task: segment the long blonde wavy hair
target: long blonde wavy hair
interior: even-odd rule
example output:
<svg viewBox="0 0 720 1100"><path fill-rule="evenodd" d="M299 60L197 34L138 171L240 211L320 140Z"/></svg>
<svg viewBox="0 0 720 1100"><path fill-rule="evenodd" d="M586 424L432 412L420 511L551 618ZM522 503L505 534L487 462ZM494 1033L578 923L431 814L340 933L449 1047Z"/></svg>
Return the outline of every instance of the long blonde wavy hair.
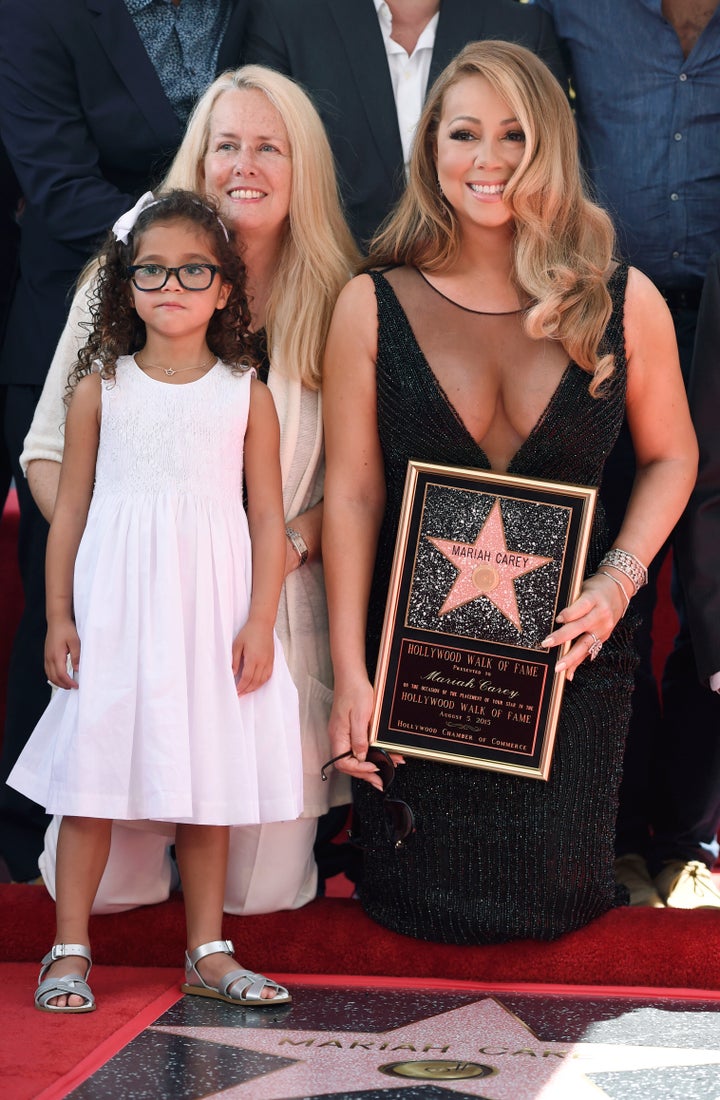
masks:
<svg viewBox="0 0 720 1100"><path fill-rule="evenodd" d="M588 198L579 161L576 127L567 98L551 71L530 51L515 44L491 40L468 44L440 75L430 91L417 128L406 192L371 244L369 259L363 268L401 262L437 272L449 267L458 255L462 236L456 214L437 187L437 132L447 91L467 76L481 74L508 105L525 133L525 151L505 189L504 198L514 217L513 274L517 286L531 301L524 323L529 336L559 340L573 360L592 375L590 391L594 396L613 371L613 356L600 354L600 342L612 309L606 282L613 267L615 235L610 217Z"/></svg>
<svg viewBox="0 0 720 1100"><path fill-rule="evenodd" d="M184 139L161 187L166 188L187 188L203 193L206 189L203 165L209 142L211 115L218 100L226 91L255 89L264 93L280 115L288 133L292 166L291 194L288 224L266 311L266 329L269 355L275 367L313 389L319 388L323 352L332 313L339 292L357 266L359 254L342 212L332 154L322 121L306 93L291 79L263 66L249 65L220 75L199 99L189 119Z"/></svg>

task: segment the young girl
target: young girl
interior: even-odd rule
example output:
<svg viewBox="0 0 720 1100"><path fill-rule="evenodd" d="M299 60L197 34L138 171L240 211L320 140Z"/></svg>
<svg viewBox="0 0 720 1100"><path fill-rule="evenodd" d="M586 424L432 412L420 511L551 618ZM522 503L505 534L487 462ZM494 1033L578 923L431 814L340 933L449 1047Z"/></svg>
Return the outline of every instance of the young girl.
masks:
<svg viewBox="0 0 720 1100"><path fill-rule="evenodd" d="M71 395L59 492L48 543L46 672L58 690L9 778L12 786L63 818L58 846L55 947L44 959L34 1004L47 1012L88 1012L96 1007L90 987L89 912L107 859L112 819L147 819L177 823L175 843L184 892L187 932L185 992L238 1004L275 1005L291 1000L286 988L237 966L231 942L220 939L229 826L296 818L303 809L297 695L273 631L286 554L279 457L279 429L271 394L239 360L247 344L248 316L243 269L213 208L189 192L173 191L157 199L147 195L117 223L101 257L93 329L70 381ZM243 469L248 498L247 517L243 506Z"/></svg>

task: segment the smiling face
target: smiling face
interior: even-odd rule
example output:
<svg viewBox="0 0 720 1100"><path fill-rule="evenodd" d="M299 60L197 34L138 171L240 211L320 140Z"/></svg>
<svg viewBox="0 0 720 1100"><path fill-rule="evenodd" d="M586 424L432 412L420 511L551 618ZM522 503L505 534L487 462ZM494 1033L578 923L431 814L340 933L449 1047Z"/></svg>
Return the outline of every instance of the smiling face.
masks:
<svg viewBox="0 0 720 1100"><path fill-rule="evenodd" d="M439 183L446 200L453 208L462 228L469 229L473 226L498 227L511 223L512 215L503 198L504 188L525 155L525 135L510 106L482 75L472 74L464 77L448 89L444 97L437 135L437 171Z"/></svg>
<svg viewBox="0 0 720 1100"><path fill-rule="evenodd" d="M217 200L221 217L245 239L254 234L280 237L289 216L292 180L292 163L287 130L278 111L260 89L232 89L221 94L215 103L210 120L208 147L203 163L204 182L207 192Z"/></svg>
<svg viewBox="0 0 720 1100"><path fill-rule="evenodd" d="M171 274L162 289L151 291L140 291L130 282L133 304L139 316L145 323L149 341L153 335L176 339L203 338L215 310L225 307L231 288L222 282L220 274L216 273L208 289L202 291L187 290L180 286L176 275ZM174 267L196 263L216 264L217 260L206 233L196 225L181 219L168 222L153 222L140 236L133 261L133 265L152 264Z"/></svg>

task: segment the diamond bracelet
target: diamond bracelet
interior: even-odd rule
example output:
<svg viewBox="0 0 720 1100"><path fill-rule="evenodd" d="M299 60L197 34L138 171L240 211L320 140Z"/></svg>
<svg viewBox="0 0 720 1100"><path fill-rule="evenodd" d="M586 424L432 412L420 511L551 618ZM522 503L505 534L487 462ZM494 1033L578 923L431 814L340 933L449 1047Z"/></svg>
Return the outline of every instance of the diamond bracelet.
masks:
<svg viewBox="0 0 720 1100"><path fill-rule="evenodd" d="M288 526L286 529L286 537L290 542L298 556L299 560L299 566L304 565L308 558L309 553L307 544L301 534L293 528Z"/></svg>
<svg viewBox="0 0 720 1100"><path fill-rule="evenodd" d="M648 570L637 557L631 553L618 548L613 548L606 553L599 564L599 568L606 566L614 568L629 578L634 588L633 595L637 594L638 590L648 582Z"/></svg>

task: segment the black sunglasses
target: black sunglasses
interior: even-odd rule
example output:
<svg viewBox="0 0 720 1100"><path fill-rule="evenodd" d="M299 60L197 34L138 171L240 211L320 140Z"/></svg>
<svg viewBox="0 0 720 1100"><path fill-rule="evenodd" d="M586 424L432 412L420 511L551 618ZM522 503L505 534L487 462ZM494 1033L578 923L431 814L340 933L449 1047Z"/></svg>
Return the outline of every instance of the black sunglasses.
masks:
<svg viewBox="0 0 720 1100"><path fill-rule="evenodd" d="M388 798L387 793L395 778L396 768L389 754L384 750L376 746L370 746L366 754L366 760L376 766L382 784L383 796L382 803L385 827L388 838L395 848L401 847L406 839L415 832L414 814L408 804L401 800ZM321 770L321 780L327 781L326 769L340 760L353 756L353 750L348 750L323 764ZM359 847L363 847L359 839L350 836L350 842Z"/></svg>

